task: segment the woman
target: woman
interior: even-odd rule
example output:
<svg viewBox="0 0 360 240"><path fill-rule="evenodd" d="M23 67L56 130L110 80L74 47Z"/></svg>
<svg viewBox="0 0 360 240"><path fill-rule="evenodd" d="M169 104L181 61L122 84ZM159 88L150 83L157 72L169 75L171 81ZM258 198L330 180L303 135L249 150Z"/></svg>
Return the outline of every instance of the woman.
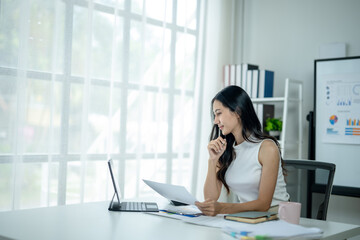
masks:
<svg viewBox="0 0 360 240"><path fill-rule="evenodd" d="M205 215L214 216L218 214L227 214L248 211L277 211L276 207L280 201L289 201L289 196L286 190L286 185L284 179L281 154L278 142L275 138L264 135L261 129L261 125L254 110L252 101L244 90L237 86L228 86L219 92L212 100L212 112L214 119L214 124L208 146L209 157L208 164L208 170L204 188L205 202L196 202L196 205ZM217 202L223 185L229 194L231 189L237 196L241 203L229 203Z"/></svg>

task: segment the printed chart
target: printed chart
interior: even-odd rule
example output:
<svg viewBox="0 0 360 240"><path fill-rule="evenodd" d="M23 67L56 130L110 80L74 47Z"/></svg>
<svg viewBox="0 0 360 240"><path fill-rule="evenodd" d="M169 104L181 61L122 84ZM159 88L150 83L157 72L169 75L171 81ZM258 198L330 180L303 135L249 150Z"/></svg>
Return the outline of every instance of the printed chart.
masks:
<svg viewBox="0 0 360 240"><path fill-rule="evenodd" d="M346 75L333 75L323 76L326 83L323 90L323 101L325 102L323 112L327 115L320 118L323 119L323 142L331 143L360 144L360 82L359 84L360 75L356 74L350 74Z"/></svg>

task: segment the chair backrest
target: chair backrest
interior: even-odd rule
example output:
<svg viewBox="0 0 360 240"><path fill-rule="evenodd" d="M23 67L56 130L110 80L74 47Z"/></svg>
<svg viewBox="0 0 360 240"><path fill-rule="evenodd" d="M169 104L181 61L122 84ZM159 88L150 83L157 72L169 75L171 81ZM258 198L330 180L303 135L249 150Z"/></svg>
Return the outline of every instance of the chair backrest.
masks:
<svg viewBox="0 0 360 240"><path fill-rule="evenodd" d="M290 201L302 202L302 217L315 218L321 220L326 220L329 201L332 189L336 165L332 163L323 162L312 160L293 160L288 159L284 160L285 168L287 171L287 190L290 195ZM316 217L312 217L312 208L315 204L313 201L313 193L321 193L323 197L320 200Z"/></svg>

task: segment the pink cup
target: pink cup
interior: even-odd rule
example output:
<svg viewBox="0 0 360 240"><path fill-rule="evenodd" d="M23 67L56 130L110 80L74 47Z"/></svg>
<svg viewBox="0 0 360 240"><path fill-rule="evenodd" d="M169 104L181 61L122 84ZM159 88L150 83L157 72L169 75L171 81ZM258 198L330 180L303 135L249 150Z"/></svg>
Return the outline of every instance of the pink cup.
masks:
<svg viewBox="0 0 360 240"><path fill-rule="evenodd" d="M301 207L301 203L295 202L280 202L279 205L278 213L278 217L282 220L286 221L293 224L299 224L300 219Z"/></svg>

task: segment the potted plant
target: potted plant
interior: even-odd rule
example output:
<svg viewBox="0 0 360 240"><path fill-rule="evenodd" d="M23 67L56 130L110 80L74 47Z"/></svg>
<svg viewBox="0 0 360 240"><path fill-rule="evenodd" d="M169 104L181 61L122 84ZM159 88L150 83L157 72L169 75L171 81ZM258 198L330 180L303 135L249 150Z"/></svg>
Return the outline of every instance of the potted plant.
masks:
<svg viewBox="0 0 360 240"><path fill-rule="evenodd" d="M279 140L281 131L282 131L282 120L281 120L277 118L267 118L266 121L266 125L264 129L265 131L269 132L269 135L274 137Z"/></svg>

